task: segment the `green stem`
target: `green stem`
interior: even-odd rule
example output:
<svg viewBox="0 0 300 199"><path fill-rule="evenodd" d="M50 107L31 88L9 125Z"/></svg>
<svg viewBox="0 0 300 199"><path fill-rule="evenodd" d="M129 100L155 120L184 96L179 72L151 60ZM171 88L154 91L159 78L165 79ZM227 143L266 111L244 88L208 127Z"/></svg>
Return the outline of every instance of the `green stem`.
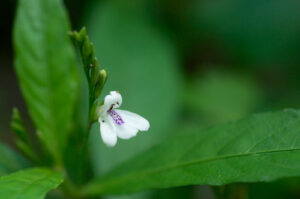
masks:
<svg viewBox="0 0 300 199"><path fill-rule="evenodd" d="M87 168L88 160L88 143L90 132L92 125L94 122L93 116L94 114L94 100L95 102L94 93L93 95L94 91L93 88L90 83L89 81L89 103L88 122L87 127L85 132L84 135L81 148L81 152L79 162L79 185L81 185L84 178L85 173Z"/></svg>
<svg viewBox="0 0 300 199"><path fill-rule="evenodd" d="M82 142L80 158L79 165L79 184L81 185L84 178L85 172L86 174L86 167L88 159L87 157L88 153L88 143L89 133L92 123L90 123L89 122L88 127L83 138L83 142Z"/></svg>
<svg viewBox="0 0 300 199"><path fill-rule="evenodd" d="M87 126L85 130L84 135L79 138L83 140L78 140L79 147L78 161L78 173L76 185L78 186L77 193L81 186L88 180L90 172L93 172L90 168L89 149L88 144L89 136L92 125L95 121L94 117L96 105L96 99L99 93L99 86L96 82L99 82L100 76L102 73L102 80L106 80L106 75L105 71L101 73L99 70L99 64L94 52L94 46L89 40L88 36L86 34L86 29L82 28L79 32L74 31L69 33L70 36L76 48L82 64L87 79L89 92L88 97L89 108L88 111L88 119ZM71 189L73 185L71 183L71 187L68 187ZM103 86L102 83L100 86ZM83 196L80 198L84 198ZM98 85L98 87L95 86Z"/></svg>

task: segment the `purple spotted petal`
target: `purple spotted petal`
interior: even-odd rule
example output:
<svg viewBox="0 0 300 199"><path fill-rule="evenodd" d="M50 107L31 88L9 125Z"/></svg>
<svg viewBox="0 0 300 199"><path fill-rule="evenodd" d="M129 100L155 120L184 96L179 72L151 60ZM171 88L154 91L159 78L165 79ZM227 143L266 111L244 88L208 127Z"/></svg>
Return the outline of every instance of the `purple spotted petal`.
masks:
<svg viewBox="0 0 300 199"><path fill-rule="evenodd" d="M120 125L124 124L124 122L120 115L115 111L112 109L106 112L109 114L116 124Z"/></svg>

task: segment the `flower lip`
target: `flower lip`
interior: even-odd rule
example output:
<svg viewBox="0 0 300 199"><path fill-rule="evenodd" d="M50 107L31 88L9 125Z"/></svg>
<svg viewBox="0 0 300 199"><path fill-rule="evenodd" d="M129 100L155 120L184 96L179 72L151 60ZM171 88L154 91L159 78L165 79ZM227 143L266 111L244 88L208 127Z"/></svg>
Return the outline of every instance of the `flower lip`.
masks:
<svg viewBox="0 0 300 199"><path fill-rule="evenodd" d="M113 110L109 110L111 111L107 111L109 115L117 125L123 125L125 123L121 116L115 111Z"/></svg>
<svg viewBox="0 0 300 199"><path fill-rule="evenodd" d="M122 103L122 97L120 93L116 91L111 91L109 95L104 98L104 104L98 108L99 119L98 120L100 124L100 130L101 136L105 144L110 147L114 146L117 142L117 137L124 139L129 139L135 136L140 131L146 131L149 129L150 125L148 121L140 115L127 111L118 109Z"/></svg>

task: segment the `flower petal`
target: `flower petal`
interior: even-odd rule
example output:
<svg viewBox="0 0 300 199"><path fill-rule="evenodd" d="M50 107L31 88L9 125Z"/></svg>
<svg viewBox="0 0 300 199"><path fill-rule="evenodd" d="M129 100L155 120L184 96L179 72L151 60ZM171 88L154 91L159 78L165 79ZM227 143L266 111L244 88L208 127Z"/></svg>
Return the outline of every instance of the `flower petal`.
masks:
<svg viewBox="0 0 300 199"><path fill-rule="evenodd" d="M123 110L115 110L122 118L124 120L125 124L130 126L136 128L141 131L147 131L149 129L150 125L148 121L149 120L147 120L141 116L132 112L127 111Z"/></svg>
<svg viewBox="0 0 300 199"><path fill-rule="evenodd" d="M117 142L117 137L116 130L113 123L110 120L110 119L103 120L99 118L100 127L100 131L103 142L108 146L111 147L115 146Z"/></svg>
<svg viewBox="0 0 300 199"><path fill-rule="evenodd" d="M112 106L113 104L113 108L119 108L121 106L122 102L122 97L120 93L116 91L111 91L110 94L105 97L104 102L104 106L103 104L104 111L108 111Z"/></svg>
<svg viewBox="0 0 300 199"><path fill-rule="evenodd" d="M121 124L123 125L115 125L116 127L116 132L118 137L122 139L129 139L135 136L136 136L136 135L138 131L138 129L126 124Z"/></svg>

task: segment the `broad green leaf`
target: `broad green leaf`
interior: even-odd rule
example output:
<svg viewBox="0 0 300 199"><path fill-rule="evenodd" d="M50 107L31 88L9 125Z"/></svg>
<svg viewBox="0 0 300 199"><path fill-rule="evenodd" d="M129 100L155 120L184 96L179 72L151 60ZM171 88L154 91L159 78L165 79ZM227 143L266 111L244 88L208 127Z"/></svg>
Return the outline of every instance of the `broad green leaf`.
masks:
<svg viewBox="0 0 300 199"><path fill-rule="evenodd" d="M67 16L61 1L59 0L20 0L18 6L14 29L14 42L16 58L15 61L15 66L22 92L35 125L39 131L39 135L50 152L58 159L65 145L71 123L72 112L77 92L77 73L75 52L69 39L67 33L69 29L69 24Z"/></svg>
<svg viewBox="0 0 300 199"><path fill-rule="evenodd" d="M55 188L63 182L63 178L61 174L48 169L40 168L32 168L34 169L29 169L16 172L12 174L0 177L0 194L1 198L18 199L43 199L47 192Z"/></svg>
<svg viewBox="0 0 300 199"><path fill-rule="evenodd" d="M84 189L87 194L116 194L140 191L145 189L162 188L194 184L222 185L235 182L247 182L270 181L279 178L300 175L300 111L292 110L273 112L255 115L235 122L231 122L201 131L194 130L192 132L171 137L159 145L110 171L108 174L93 182Z"/></svg>
<svg viewBox="0 0 300 199"><path fill-rule="evenodd" d="M7 146L3 144L0 141L0 176L6 174L16 171L23 168L28 167L29 164L20 156Z"/></svg>
<svg viewBox="0 0 300 199"><path fill-rule="evenodd" d="M119 139L117 145L113 148L109 148L103 144L99 132L99 124L95 125L91 136L92 152L94 167L97 173L103 173L119 163L129 158L150 147L156 142L166 136L170 129L176 122L176 115L179 105L178 88L181 84L181 80L178 69L178 63L174 48L166 36L160 32L157 27L150 22L144 15L139 12L141 8L119 1L108 1L105 3L98 1L94 1L88 10L87 27L88 34L94 43L97 57L102 68L106 70L108 74L108 79L101 99L112 90L118 90L122 94L123 102L120 108L138 113L149 120L151 126L149 132L141 132L134 138L126 141Z"/></svg>

